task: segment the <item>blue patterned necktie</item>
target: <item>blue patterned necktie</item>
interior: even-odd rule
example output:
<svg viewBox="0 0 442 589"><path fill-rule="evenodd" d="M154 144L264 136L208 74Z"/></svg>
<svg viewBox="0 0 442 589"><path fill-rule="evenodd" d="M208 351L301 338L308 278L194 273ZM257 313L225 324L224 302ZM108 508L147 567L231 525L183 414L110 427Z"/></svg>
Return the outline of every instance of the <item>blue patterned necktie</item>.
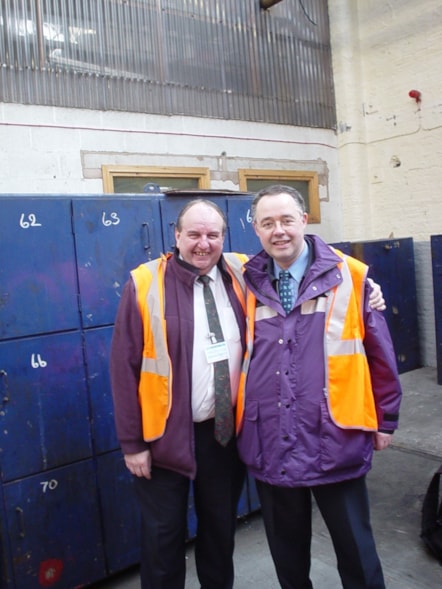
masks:
<svg viewBox="0 0 442 589"><path fill-rule="evenodd" d="M222 446L226 446L233 434L234 430L234 425L231 395L230 376L228 360L226 359L214 363L215 414L215 438ZM204 275L197 278L203 285L204 298L208 320L209 330L217 342L222 342L224 339L214 297L209 284L211 279L208 276Z"/></svg>
<svg viewBox="0 0 442 589"><path fill-rule="evenodd" d="M282 306L287 314L292 310L293 304L293 286L290 272L286 270L281 270L279 274L279 294Z"/></svg>

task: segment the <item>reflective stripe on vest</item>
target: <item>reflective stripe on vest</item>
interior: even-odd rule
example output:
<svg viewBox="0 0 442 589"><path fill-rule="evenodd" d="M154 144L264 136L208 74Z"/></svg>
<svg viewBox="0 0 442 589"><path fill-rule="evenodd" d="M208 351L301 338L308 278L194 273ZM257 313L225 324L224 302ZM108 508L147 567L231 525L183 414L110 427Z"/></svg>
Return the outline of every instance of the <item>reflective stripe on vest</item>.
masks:
<svg viewBox="0 0 442 589"><path fill-rule="evenodd" d="M159 438L164 434L167 418L170 412L172 401L172 380L170 359L168 355L166 325L164 314L164 276L167 260L164 256L159 260L155 260L141 265L131 272L136 288L138 305L143 322L144 331L143 353L138 394L142 413L143 438L147 441L152 441Z"/></svg>
<svg viewBox="0 0 442 589"><path fill-rule="evenodd" d="M342 283L331 291L327 301L325 336L324 340L326 363L326 382L329 386L324 390L332 419L340 428L371 430L376 431L378 426L369 368L363 343L365 332L363 320L364 288L367 267L359 261L344 256L339 266L342 277ZM335 250L338 255L344 255Z"/></svg>
<svg viewBox="0 0 442 589"><path fill-rule="evenodd" d="M253 351L254 333L254 325L256 309L256 296L249 290L247 290L246 305L246 350L243 362L239 381L237 398L236 421L236 432L239 433L242 427L244 414L245 402L245 392L247 376Z"/></svg>
<svg viewBox="0 0 442 589"><path fill-rule="evenodd" d="M243 266L249 259L247 255L238 253L225 253L223 256L227 263L227 269L232 278L232 283L237 299L239 300L244 314L246 313L246 287L243 275Z"/></svg>

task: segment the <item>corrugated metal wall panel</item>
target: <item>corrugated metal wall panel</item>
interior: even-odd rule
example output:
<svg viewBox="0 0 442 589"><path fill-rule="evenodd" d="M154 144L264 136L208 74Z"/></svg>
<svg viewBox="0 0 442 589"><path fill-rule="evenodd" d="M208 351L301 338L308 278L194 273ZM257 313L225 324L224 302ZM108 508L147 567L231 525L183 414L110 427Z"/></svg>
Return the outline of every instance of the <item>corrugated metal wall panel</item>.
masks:
<svg viewBox="0 0 442 589"><path fill-rule="evenodd" d="M73 0L3 0L0 7L0 82L0 101L165 114L179 114L239 120L259 121L328 128L335 126L335 112L327 4L322 0L284 0L267 11L260 9L258 0Z"/></svg>

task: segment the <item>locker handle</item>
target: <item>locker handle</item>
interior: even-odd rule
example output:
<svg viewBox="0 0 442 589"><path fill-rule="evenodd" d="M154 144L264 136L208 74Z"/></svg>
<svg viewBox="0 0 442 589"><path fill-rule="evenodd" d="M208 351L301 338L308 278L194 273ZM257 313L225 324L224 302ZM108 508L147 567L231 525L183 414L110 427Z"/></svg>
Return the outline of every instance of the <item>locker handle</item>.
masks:
<svg viewBox="0 0 442 589"><path fill-rule="evenodd" d="M170 232L169 237L170 235L170 245L169 247L170 251L173 251L175 247L176 244L175 239L175 235L176 223L172 221L173 222L169 222Z"/></svg>
<svg viewBox="0 0 442 589"><path fill-rule="evenodd" d="M143 222L142 225L142 229L143 247L144 251L146 251L151 248L150 243L150 236L149 225L147 222Z"/></svg>
<svg viewBox="0 0 442 589"><path fill-rule="evenodd" d="M26 537L25 536L24 515L23 509L19 507L16 507L16 511L18 519L19 529L19 536L22 538Z"/></svg>
<svg viewBox="0 0 442 589"><path fill-rule="evenodd" d="M4 381L4 391L2 401L2 406L4 406L8 401L9 403L9 388L8 384L7 373L5 370L1 369L0 372L0 378L1 376L3 383Z"/></svg>

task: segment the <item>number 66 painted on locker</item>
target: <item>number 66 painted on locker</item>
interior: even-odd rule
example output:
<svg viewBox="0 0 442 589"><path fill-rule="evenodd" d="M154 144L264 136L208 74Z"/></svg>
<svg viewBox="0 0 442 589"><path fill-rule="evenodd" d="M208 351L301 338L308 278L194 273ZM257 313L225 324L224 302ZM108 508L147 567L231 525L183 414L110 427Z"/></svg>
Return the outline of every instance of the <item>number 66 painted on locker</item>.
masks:
<svg viewBox="0 0 442 589"><path fill-rule="evenodd" d="M41 358L40 354L32 354L31 359L31 364L32 368L38 368L45 367L47 366L47 362Z"/></svg>

